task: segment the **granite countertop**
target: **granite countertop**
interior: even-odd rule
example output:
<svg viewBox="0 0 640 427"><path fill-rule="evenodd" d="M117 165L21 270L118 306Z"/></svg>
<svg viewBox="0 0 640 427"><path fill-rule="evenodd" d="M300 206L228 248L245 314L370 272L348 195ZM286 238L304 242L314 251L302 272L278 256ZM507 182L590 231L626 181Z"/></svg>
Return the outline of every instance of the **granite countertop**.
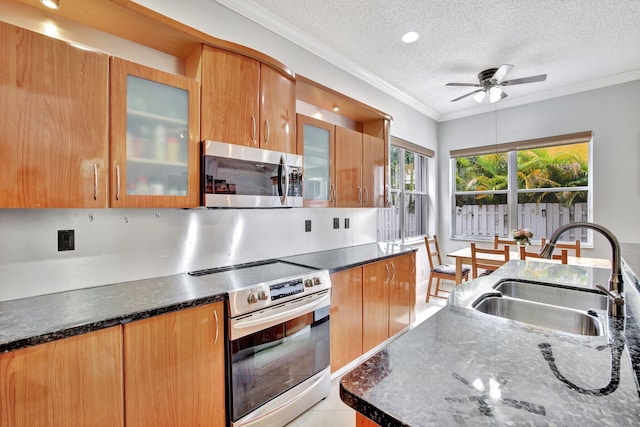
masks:
<svg viewBox="0 0 640 427"><path fill-rule="evenodd" d="M56 340L164 313L224 300L227 298L228 278L223 275L212 275L196 277L185 273L127 282L0 302L0 353ZM308 267L333 271L383 259L416 250L412 247L376 243L289 257L280 260Z"/></svg>
<svg viewBox="0 0 640 427"><path fill-rule="evenodd" d="M480 425L637 425L640 414L640 330L638 326L640 303L637 278L626 264L624 269L627 303L625 339L618 333L613 333L610 342L608 336L583 336L549 330L478 312L469 308L469 302L504 278L522 278L559 283L572 283L580 287L591 288L597 283L607 284L610 270L578 266L566 266L535 261L517 261L513 260L491 275L463 284L454 291L447 306L426 321L406 333L343 377L340 386L342 401L382 426ZM613 332L621 323L610 319Z"/></svg>

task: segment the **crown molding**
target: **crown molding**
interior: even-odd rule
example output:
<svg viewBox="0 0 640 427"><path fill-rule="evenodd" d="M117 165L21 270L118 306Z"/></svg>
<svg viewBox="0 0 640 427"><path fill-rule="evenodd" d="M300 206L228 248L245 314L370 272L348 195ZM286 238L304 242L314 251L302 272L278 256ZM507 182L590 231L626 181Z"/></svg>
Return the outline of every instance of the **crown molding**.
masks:
<svg viewBox="0 0 640 427"><path fill-rule="evenodd" d="M303 32L290 26L287 22L272 13L250 1L244 0L213 0L252 21L275 33L337 67L365 82L436 121L441 121L441 115L405 92L392 85L383 79L373 74L344 55L336 51L332 48ZM318 82L328 86L325 82Z"/></svg>

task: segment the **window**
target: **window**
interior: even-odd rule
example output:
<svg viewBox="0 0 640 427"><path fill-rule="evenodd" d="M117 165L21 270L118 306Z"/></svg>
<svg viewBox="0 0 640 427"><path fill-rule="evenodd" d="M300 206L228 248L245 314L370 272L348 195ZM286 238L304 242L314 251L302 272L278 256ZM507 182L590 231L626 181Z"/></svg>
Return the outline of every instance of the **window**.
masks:
<svg viewBox="0 0 640 427"><path fill-rule="evenodd" d="M452 152L452 167L455 172L453 204L452 236L462 238L491 238L495 235L510 237L514 228L527 228L533 232L535 240L550 236L555 229L564 224L590 220L591 183L589 165L589 150L591 142L591 132L580 133L555 137ZM576 229L564 234L562 239L568 241L579 239L585 243L591 243L589 230Z"/></svg>
<svg viewBox="0 0 640 427"><path fill-rule="evenodd" d="M434 155L431 151L393 137L390 152L390 180L389 195L391 208L381 209L380 228L378 237L380 241L397 240L402 240L427 234L427 205L428 201L427 186L428 182L427 175L427 157Z"/></svg>

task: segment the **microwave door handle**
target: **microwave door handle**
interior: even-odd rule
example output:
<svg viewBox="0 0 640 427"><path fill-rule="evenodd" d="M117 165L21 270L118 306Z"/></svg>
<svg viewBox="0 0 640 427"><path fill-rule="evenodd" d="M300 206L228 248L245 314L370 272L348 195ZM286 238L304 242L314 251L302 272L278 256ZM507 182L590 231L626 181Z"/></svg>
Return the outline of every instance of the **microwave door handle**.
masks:
<svg viewBox="0 0 640 427"><path fill-rule="evenodd" d="M279 183L280 187L279 190L280 192L281 204L286 207L287 196L289 185L289 172L284 155L281 155L281 166L280 170L282 175L279 178ZM284 188L282 187L283 177L284 179Z"/></svg>

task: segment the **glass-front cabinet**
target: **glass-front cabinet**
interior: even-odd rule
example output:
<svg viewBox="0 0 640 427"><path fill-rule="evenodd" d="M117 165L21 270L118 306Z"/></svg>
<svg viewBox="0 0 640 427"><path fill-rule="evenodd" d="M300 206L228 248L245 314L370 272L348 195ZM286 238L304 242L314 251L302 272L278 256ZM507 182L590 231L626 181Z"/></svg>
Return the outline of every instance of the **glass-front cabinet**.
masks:
<svg viewBox="0 0 640 427"><path fill-rule="evenodd" d="M303 174L303 194L305 207L335 207L335 181L334 158L335 148L334 125L306 116L297 114L297 152L303 154L304 163Z"/></svg>
<svg viewBox="0 0 640 427"><path fill-rule="evenodd" d="M199 99L198 82L181 76L171 74L116 58L111 59L111 207L174 207L181 208L199 206L199 156L198 152L199 130Z"/></svg>

